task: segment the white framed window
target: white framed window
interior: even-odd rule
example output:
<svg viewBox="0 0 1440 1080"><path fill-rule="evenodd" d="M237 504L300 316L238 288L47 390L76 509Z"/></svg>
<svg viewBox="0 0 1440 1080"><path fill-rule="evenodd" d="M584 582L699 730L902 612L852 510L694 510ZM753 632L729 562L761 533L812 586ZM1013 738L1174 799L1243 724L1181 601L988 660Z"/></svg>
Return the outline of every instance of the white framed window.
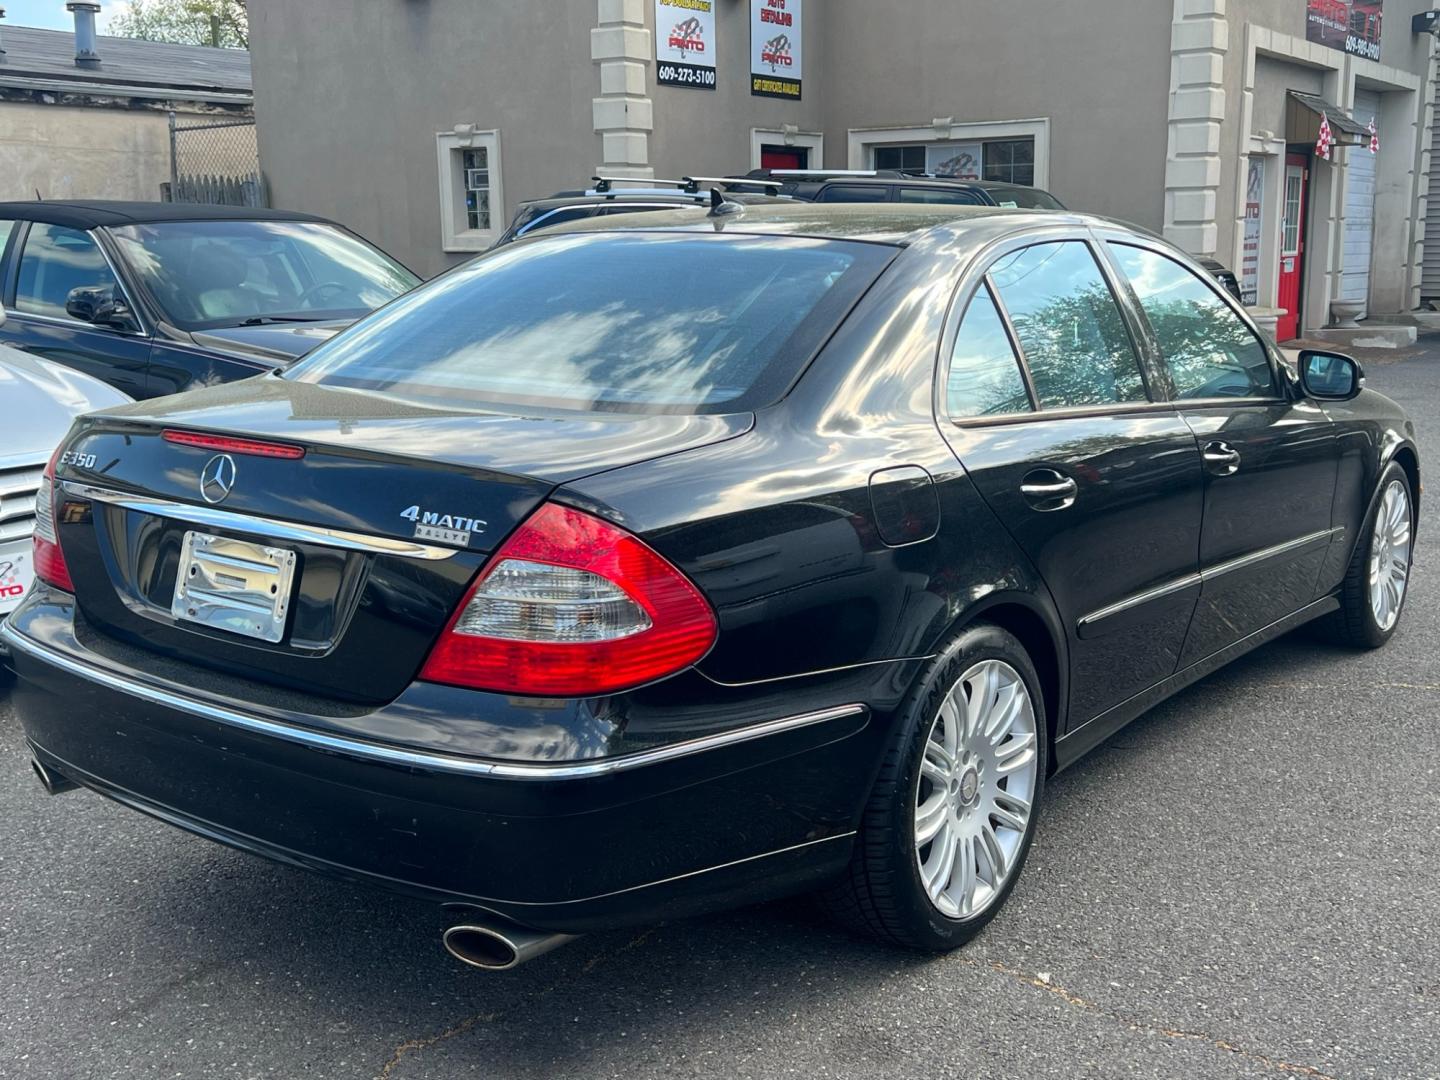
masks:
<svg viewBox="0 0 1440 1080"><path fill-rule="evenodd" d="M464 252L485 250L496 240L505 228L499 131L489 130L462 135L453 131L436 134L443 249L448 252Z"/></svg>
<svg viewBox="0 0 1440 1080"><path fill-rule="evenodd" d="M911 127L878 129L851 129L848 133L848 167L854 169L912 169L998 180L1042 188L1048 188L1050 118L1011 121L946 123L939 122Z"/></svg>

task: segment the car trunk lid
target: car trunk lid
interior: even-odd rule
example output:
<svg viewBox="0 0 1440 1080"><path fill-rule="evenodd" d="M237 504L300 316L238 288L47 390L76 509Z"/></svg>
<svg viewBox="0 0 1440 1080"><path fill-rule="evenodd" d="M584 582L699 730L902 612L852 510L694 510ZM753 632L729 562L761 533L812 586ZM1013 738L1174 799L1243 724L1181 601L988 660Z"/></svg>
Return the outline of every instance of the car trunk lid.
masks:
<svg viewBox="0 0 1440 1080"><path fill-rule="evenodd" d="M392 699L412 680L485 557L562 482L734 436L748 429L750 416L477 413L417 407L387 397L266 379L131 406L86 418L73 433L57 475L61 488L60 536L83 615L94 629L168 656L329 698L373 703ZM235 613L256 615L249 625Z"/></svg>

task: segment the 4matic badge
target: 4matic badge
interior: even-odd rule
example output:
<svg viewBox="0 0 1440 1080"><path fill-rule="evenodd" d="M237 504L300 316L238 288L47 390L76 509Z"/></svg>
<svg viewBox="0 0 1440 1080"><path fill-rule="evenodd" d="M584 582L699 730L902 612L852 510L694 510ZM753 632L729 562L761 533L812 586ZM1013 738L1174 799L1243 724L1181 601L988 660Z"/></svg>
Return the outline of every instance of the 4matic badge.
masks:
<svg viewBox="0 0 1440 1080"><path fill-rule="evenodd" d="M488 523L483 519L447 514L439 514L424 510L416 504L401 512L400 516L415 523L414 538L437 541L458 546L468 546L471 540L472 533L484 533Z"/></svg>

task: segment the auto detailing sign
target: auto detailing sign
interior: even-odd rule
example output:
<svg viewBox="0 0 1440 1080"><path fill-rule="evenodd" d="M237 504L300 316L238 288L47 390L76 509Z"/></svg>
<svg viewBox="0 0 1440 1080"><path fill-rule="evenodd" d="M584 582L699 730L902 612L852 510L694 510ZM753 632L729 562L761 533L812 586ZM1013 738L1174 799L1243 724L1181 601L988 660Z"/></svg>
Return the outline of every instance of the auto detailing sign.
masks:
<svg viewBox="0 0 1440 1080"><path fill-rule="evenodd" d="M1307 40L1373 60L1380 60L1383 0L1308 0L1307 15Z"/></svg>
<svg viewBox="0 0 1440 1080"><path fill-rule="evenodd" d="M751 84L753 95L800 100L802 83L802 0L751 0L752 15L751 36Z"/></svg>
<svg viewBox="0 0 1440 1080"><path fill-rule="evenodd" d="M655 34L658 84L714 91L717 85L716 64L715 0L655 0Z"/></svg>

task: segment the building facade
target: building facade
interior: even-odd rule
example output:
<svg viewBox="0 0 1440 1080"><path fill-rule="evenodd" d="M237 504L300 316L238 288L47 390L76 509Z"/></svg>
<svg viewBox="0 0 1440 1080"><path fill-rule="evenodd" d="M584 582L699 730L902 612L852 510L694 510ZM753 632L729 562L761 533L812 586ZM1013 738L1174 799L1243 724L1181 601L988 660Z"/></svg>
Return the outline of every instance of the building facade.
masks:
<svg viewBox="0 0 1440 1080"><path fill-rule="evenodd" d="M275 203L345 220L424 273L433 273L490 245L521 200L585 186L591 174L672 177L736 173L758 166L919 169L1017 181L1047 188L1072 208L1132 221L1234 267L1257 309L1286 308L1279 330L1284 337L1331 324L1336 300L1374 318L1412 310L1420 301L1435 92L1435 37L1411 25L1425 0L1109 0L1081 6L1019 0L1003 5L920 0L551 0L541 7L486 0L252 1L251 36L261 157ZM1315 152L1322 125L1335 143L1327 158Z"/></svg>
<svg viewBox="0 0 1440 1080"><path fill-rule="evenodd" d="M253 116L248 53L238 50L204 48L94 36L93 22L99 3L70 3L82 25L81 34L0 24L0 201L37 198L157 200L172 177L171 113L180 116L184 125L250 122Z"/></svg>

